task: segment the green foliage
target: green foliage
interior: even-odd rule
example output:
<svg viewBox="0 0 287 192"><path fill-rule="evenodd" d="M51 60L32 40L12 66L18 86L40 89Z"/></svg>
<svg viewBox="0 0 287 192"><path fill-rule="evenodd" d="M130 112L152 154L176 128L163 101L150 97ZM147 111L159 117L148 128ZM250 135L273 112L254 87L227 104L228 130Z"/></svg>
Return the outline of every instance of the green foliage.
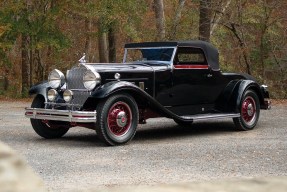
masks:
<svg viewBox="0 0 287 192"><path fill-rule="evenodd" d="M55 20L59 13L59 9L52 7L48 8L50 1L44 0L38 1L32 1L32 5L27 5L22 1L15 1L7 3L4 8L0 9L0 26L3 25L9 26L10 30L5 31L0 40L1 43L14 43L18 37L22 35L26 35L32 37L30 48L35 49L42 49L48 46L50 46L59 50L63 48L68 46L68 40L59 29L57 25L57 20Z"/></svg>

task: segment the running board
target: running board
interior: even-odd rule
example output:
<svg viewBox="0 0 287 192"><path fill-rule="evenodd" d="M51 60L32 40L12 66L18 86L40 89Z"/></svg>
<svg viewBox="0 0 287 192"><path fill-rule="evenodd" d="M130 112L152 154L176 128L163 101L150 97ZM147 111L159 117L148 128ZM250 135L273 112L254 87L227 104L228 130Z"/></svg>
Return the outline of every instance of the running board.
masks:
<svg viewBox="0 0 287 192"><path fill-rule="evenodd" d="M205 120L216 119L233 118L237 118L240 117L240 113L221 113L219 114L204 114L196 115L184 116L180 116L183 120L190 121L192 120L193 121Z"/></svg>

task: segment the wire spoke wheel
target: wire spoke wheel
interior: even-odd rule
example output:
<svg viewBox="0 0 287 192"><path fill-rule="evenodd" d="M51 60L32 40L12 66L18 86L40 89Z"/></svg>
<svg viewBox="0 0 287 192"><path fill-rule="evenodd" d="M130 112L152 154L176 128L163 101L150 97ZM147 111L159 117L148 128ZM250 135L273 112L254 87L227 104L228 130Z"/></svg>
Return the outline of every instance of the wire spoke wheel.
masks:
<svg viewBox="0 0 287 192"><path fill-rule="evenodd" d="M128 131L131 126L132 119L132 115L130 107L124 102L120 102L122 101L115 103L110 109L108 115L108 120L107 118L108 123L108 127L111 133L115 134L116 136L120 136L124 135Z"/></svg>
<svg viewBox="0 0 287 192"><path fill-rule="evenodd" d="M96 130L98 137L108 145L117 145L124 144L130 141L135 135L138 123L139 115L137 104L134 99L130 95L126 94L117 94L106 99L99 103L97 107L97 115Z"/></svg>
<svg viewBox="0 0 287 192"><path fill-rule="evenodd" d="M239 109L241 117L235 118L233 120L237 129L242 130L249 130L253 129L256 125L258 121L260 113L260 105L259 100L257 95L254 91L250 90L247 90L244 94L240 103Z"/></svg>
<svg viewBox="0 0 287 192"><path fill-rule="evenodd" d="M255 101L252 97L248 96L249 97L246 97L242 104L241 111L242 118L247 125L252 125L256 119L256 105Z"/></svg>

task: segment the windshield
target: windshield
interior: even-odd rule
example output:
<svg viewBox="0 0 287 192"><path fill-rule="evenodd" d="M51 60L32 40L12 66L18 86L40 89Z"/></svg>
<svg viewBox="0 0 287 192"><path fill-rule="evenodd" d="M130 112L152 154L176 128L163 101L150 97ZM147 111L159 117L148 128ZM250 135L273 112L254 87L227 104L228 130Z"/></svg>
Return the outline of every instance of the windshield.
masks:
<svg viewBox="0 0 287 192"><path fill-rule="evenodd" d="M175 49L174 47L170 48L138 48L126 49L125 58L124 62L137 62L156 61L160 61L171 62L172 57Z"/></svg>

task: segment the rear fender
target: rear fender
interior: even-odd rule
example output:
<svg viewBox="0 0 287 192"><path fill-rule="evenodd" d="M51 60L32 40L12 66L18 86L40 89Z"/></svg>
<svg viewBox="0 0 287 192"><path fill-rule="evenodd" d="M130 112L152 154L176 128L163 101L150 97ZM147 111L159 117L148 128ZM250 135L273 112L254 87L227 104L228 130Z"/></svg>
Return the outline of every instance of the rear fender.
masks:
<svg viewBox="0 0 287 192"><path fill-rule="evenodd" d="M240 111L240 103L244 94L246 90L253 90L257 95L259 99L261 107L262 106L264 105L264 96L259 85L254 81L252 80L245 80L239 79L241 80L234 80L229 83L224 90L220 96L216 103L216 109L220 111L227 112L234 112L239 113Z"/></svg>
<svg viewBox="0 0 287 192"><path fill-rule="evenodd" d="M270 107L270 103L269 101L265 101L265 97L267 99L269 99L269 93L266 85L261 85L261 86L256 82L255 78L248 74L246 74L242 73L244 74L240 74L241 76L245 78L246 79L238 80L238 82L241 81L237 90L239 92L235 93L237 92L233 93L236 95L234 96L236 99L236 106L239 106L243 95L244 95L245 91L249 89L254 91L257 95L259 99L260 103L260 108L263 109L269 109Z"/></svg>
<svg viewBox="0 0 287 192"><path fill-rule="evenodd" d="M233 101L237 99L235 98L234 98L236 94L234 93L237 93L241 82L243 81L241 80L233 80L229 82L220 95L216 102L215 108L219 111L226 112L234 112L235 106L236 106L236 102Z"/></svg>
<svg viewBox="0 0 287 192"><path fill-rule="evenodd" d="M240 103L244 95L245 91L250 90L254 91L257 95L259 100L261 109L263 109L265 105L264 100L265 97L263 92L262 91L261 86L260 88L259 84L254 81L250 80L243 80L240 84L237 93L236 92L233 94L237 94L237 96L237 98L235 95L236 101L236 112L240 112Z"/></svg>

